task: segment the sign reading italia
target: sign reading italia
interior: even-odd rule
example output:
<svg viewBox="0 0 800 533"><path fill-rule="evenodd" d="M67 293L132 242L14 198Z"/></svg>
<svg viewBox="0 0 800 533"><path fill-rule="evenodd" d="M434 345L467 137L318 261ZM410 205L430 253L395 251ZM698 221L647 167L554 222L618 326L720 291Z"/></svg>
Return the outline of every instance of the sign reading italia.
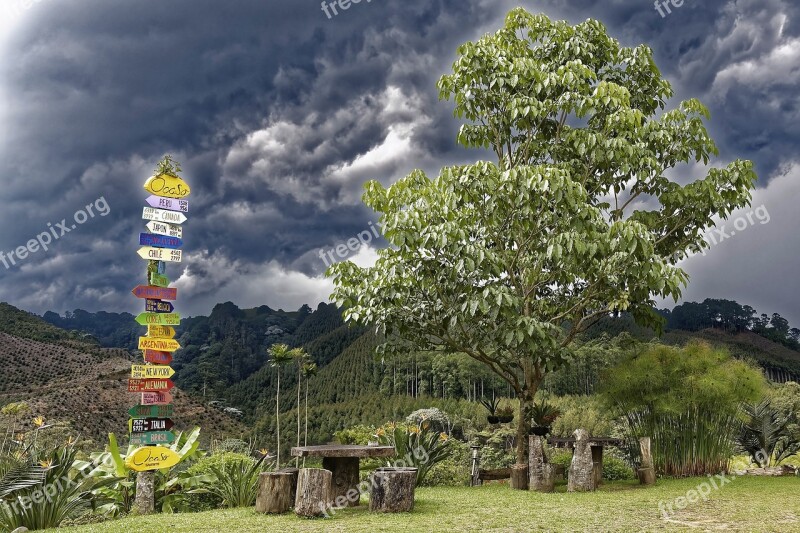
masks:
<svg viewBox="0 0 800 533"><path fill-rule="evenodd" d="M161 365L168 365L172 362L173 358L171 354L167 352L158 351L152 350L144 350L143 357L144 361L154 364Z"/></svg>
<svg viewBox="0 0 800 533"><path fill-rule="evenodd" d="M166 223L171 224L181 224L187 220L187 218L183 213L170 211L149 207L144 207L143 210L142 219L146 220Z"/></svg>
<svg viewBox="0 0 800 533"><path fill-rule="evenodd" d="M186 200L182 200L162 197L154 195L150 195L146 200L151 207L154 207L173 211L188 212L189 208L189 202Z"/></svg>
<svg viewBox="0 0 800 533"><path fill-rule="evenodd" d="M170 280L166 276L153 272L149 273L149 279L150 285L154 286L163 287L168 287Z"/></svg>
<svg viewBox="0 0 800 533"><path fill-rule="evenodd" d="M174 427L174 424L172 420L168 418L138 418L136 419L129 420L129 428L132 433L145 433L151 431L168 431Z"/></svg>
<svg viewBox="0 0 800 533"><path fill-rule="evenodd" d="M173 338L176 334L175 329L169 326L149 325L148 328L148 337L157 338Z"/></svg>
<svg viewBox="0 0 800 533"><path fill-rule="evenodd" d="M156 392L154 391L152 392L143 392L141 396L141 404L146 406L155 405L168 405L172 403L173 399L172 394L167 391L160 391Z"/></svg>
<svg viewBox="0 0 800 533"><path fill-rule="evenodd" d="M169 418L173 416L174 409L172 405L154 405L150 406L142 405L137 405L128 411L129 415L134 418Z"/></svg>
<svg viewBox="0 0 800 533"><path fill-rule="evenodd" d="M182 262L182 251L173 249L159 248L147 246L144 246L138 249L138 255L144 259L157 260L171 262Z"/></svg>
<svg viewBox="0 0 800 533"><path fill-rule="evenodd" d="M162 432L155 432L131 434L129 444L135 446L140 446L164 444L170 444L176 440L176 436L170 432L164 431Z"/></svg>
<svg viewBox="0 0 800 533"><path fill-rule="evenodd" d="M183 245L183 241L179 238L153 234L149 233L140 233L139 245L159 247L163 248L176 249Z"/></svg>
<svg viewBox="0 0 800 533"><path fill-rule="evenodd" d="M137 323L141 325L151 325L155 324L160 325L179 325L181 319L178 313L161 314L157 313L140 313L136 318Z"/></svg>
<svg viewBox="0 0 800 533"><path fill-rule="evenodd" d="M188 196L191 191L189 185L179 177L167 174L159 174L150 178L145 182L144 187L146 191L158 196L162 197L179 199Z"/></svg>
<svg viewBox="0 0 800 533"><path fill-rule="evenodd" d="M132 290L132 293L138 298L147 299L170 300L177 300L177 288L168 288L152 286L139 285Z"/></svg>
<svg viewBox="0 0 800 533"><path fill-rule="evenodd" d="M174 451L168 448L157 446L150 446L140 448L128 455L125 462L129 469L139 472L157 470L174 467L181 461L181 457Z"/></svg>
<svg viewBox="0 0 800 533"><path fill-rule="evenodd" d="M174 339L153 338L145 337L139 337L138 349L143 350L147 350L145 349L169 352L173 352L181 348L180 344Z"/></svg>
<svg viewBox="0 0 800 533"><path fill-rule="evenodd" d="M170 313L175 309L171 303L160 300L150 299L146 299L145 312L164 313Z"/></svg>
<svg viewBox="0 0 800 533"><path fill-rule="evenodd" d="M128 392L153 392L168 391L174 387L174 383L168 379L132 379L134 378L128 380Z"/></svg>
<svg viewBox="0 0 800 533"><path fill-rule="evenodd" d="M131 378L138 379L155 379L162 378L164 379L172 377L175 373L174 369L168 366L144 365L132 365L131 370Z"/></svg>
<svg viewBox="0 0 800 533"><path fill-rule="evenodd" d="M161 222L151 221L146 224L147 229L152 233L162 235L179 238L182 238L182 228L179 226Z"/></svg>

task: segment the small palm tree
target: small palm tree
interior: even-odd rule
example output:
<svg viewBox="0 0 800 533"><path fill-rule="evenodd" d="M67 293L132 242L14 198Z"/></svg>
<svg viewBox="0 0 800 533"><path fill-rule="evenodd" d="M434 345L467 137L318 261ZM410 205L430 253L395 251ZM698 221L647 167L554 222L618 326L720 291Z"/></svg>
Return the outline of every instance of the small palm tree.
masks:
<svg viewBox="0 0 800 533"><path fill-rule="evenodd" d="M280 394L280 383L281 367L291 361L293 357L292 350L285 344L274 344L267 350L272 359L271 365L277 369L276 413L277 439L277 446L276 469L280 469L280 455L281 451L280 430L280 408L279 404Z"/></svg>
<svg viewBox="0 0 800 533"><path fill-rule="evenodd" d="M757 404L744 404L741 408L745 419L737 439L740 447L749 454L754 463L762 467L777 466L800 451L800 442L794 442L788 429L789 421L781 416L777 409L772 406L768 398Z"/></svg>
<svg viewBox="0 0 800 533"><path fill-rule="evenodd" d="M309 391L308 380L316 374L318 369L316 363L312 362L308 362L303 365L302 372L305 379L305 418L304 441L304 446L307 446L308 440L308 395Z"/></svg>
<svg viewBox="0 0 800 533"><path fill-rule="evenodd" d="M302 369L305 365L310 360L310 356L301 348L296 348L292 350L292 355L298 371L297 388L297 435L296 446L300 447L301 425L300 410ZM296 459L296 467L299 467L299 456Z"/></svg>

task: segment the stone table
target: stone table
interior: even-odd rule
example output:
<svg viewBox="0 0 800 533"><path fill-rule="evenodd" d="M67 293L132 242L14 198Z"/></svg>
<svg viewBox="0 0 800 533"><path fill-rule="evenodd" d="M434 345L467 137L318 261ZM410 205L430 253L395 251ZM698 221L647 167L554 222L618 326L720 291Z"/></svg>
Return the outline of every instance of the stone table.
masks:
<svg viewBox="0 0 800 533"><path fill-rule="evenodd" d="M328 445L293 447L290 454L295 457L321 457L323 468L332 472L332 492L331 499L335 500L338 496L346 496L351 489L358 490L359 481L359 464L361 458L390 458L395 456L396 452L394 447L390 446ZM359 506L359 500L348 499L348 506Z"/></svg>
<svg viewBox="0 0 800 533"><path fill-rule="evenodd" d="M590 437L588 439L591 450L594 467L594 481L595 487L599 486L602 481L603 455L603 448L606 446L623 447L625 443L624 439L608 437ZM566 438L554 437L550 437L547 442L552 446L558 448L569 448L574 449L576 439L573 437Z"/></svg>

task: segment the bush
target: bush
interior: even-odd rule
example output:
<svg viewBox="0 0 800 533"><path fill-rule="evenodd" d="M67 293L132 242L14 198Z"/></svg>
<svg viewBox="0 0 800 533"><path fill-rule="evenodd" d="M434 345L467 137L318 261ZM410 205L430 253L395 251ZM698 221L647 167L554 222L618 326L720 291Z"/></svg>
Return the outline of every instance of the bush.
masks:
<svg viewBox="0 0 800 533"><path fill-rule="evenodd" d="M434 465L430 470L421 484L423 486L469 486L471 465L471 451L469 446L465 443L453 440L450 447L450 455L444 460Z"/></svg>
<svg viewBox="0 0 800 533"><path fill-rule="evenodd" d="M556 419L552 426L552 435L562 437L570 437L576 429L581 428L585 429L593 436L606 436L611 435L614 425L610 410L603 406L601 399L596 396L566 396L552 400L562 415Z"/></svg>
<svg viewBox="0 0 800 533"><path fill-rule="evenodd" d="M605 454L603 460L603 472L602 476L604 481L611 481L635 479L635 473L631 467L624 461L612 455ZM573 454L567 450L559 450L550 452L548 459L550 463L564 467L564 471L565 479L568 478L569 470Z"/></svg>
<svg viewBox="0 0 800 533"><path fill-rule="evenodd" d="M213 469L226 469L230 465L240 464L247 461L250 464L254 464L256 460L247 455L234 452L223 452L207 456L199 460L187 469L187 473L192 476L215 476ZM223 499L220 495L209 492L204 492L200 493L191 493L186 495L188 502L188 507L193 511L199 512L221 508L223 505Z"/></svg>
<svg viewBox="0 0 800 533"><path fill-rule="evenodd" d="M425 409L420 409L413 412L406 418L406 423L413 425L418 425L424 421L429 421L432 426L432 430L440 432L444 432L450 434L451 430L451 424L448 416L438 408L429 408Z"/></svg>
<svg viewBox="0 0 800 533"><path fill-rule="evenodd" d="M375 427L364 425L358 425L341 430L334 433L334 439L339 443L343 445L367 445L369 441L375 441L377 429Z"/></svg>

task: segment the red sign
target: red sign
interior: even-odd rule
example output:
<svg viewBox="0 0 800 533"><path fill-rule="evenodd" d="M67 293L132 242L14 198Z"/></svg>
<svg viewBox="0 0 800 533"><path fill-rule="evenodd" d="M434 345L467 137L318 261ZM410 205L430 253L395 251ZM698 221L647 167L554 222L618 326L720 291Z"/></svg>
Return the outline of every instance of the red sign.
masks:
<svg viewBox="0 0 800 533"><path fill-rule="evenodd" d="M153 392L168 391L174 387L174 383L168 379L128 379L128 392Z"/></svg>
<svg viewBox="0 0 800 533"><path fill-rule="evenodd" d="M150 405L168 405L172 403L173 399L171 392L143 392L141 399L141 405L149 406Z"/></svg>
<svg viewBox="0 0 800 533"><path fill-rule="evenodd" d="M166 352L154 350L144 350L143 358L145 362L161 365L168 365L172 362L173 358L170 352Z"/></svg>
<svg viewBox="0 0 800 533"><path fill-rule="evenodd" d="M131 291L137 298L163 300L177 300L177 288L171 288L152 286L139 285Z"/></svg>

